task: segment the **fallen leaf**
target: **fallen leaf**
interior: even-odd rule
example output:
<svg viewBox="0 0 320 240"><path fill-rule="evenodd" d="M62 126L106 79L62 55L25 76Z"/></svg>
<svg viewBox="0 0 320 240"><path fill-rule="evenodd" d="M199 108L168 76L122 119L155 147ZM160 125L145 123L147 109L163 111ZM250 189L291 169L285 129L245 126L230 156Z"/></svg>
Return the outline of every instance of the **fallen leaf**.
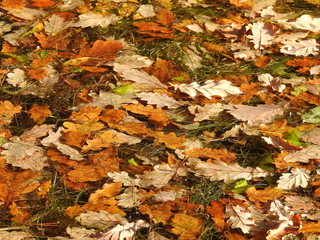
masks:
<svg viewBox="0 0 320 240"><path fill-rule="evenodd" d="M229 163L236 159L236 154L228 151L224 148L217 149L207 148L196 148L194 149L185 151L185 154L191 157L209 158Z"/></svg>
<svg viewBox="0 0 320 240"><path fill-rule="evenodd" d="M247 25L247 29L250 29L252 33L252 35L247 35L247 39L248 37L253 44L254 44L254 48L259 50L263 49L267 46L271 45L275 34L278 31L272 28L274 27L271 25L260 21L252 24Z"/></svg>
<svg viewBox="0 0 320 240"><path fill-rule="evenodd" d="M278 184L278 188L291 190L299 187L305 188L308 186L308 182L310 178L309 173L311 172L310 171L305 169L299 168L293 168L290 173L282 173L282 175L277 182Z"/></svg>
<svg viewBox="0 0 320 240"><path fill-rule="evenodd" d="M278 188L273 188L269 187L262 190L258 190L253 186L249 188L248 188L245 193L250 201L255 203L258 204L259 202L266 203L270 200L278 199L279 198L283 196L283 195L287 192L283 190Z"/></svg>
<svg viewBox="0 0 320 240"><path fill-rule="evenodd" d="M50 106L46 104L42 106L41 106L37 104L33 104L30 109L29 109L27 113L29 114L33 121L40 125L45 122L46 118L52 113L49 108L50 108Z"/></svg>
<svg viewBox="0 0 320 240"><path fill-rule="evenodd" d="M255 177L265 177L269 173L259 168L254 169L250 167L242 168L238 163L234 162L228 164L221 161L216 160L211 163L205 162L200 162L196 164L194 168L197 176L209 177L211 181L223 180L226 184L239 179L243 179L250 180Z"/></svg>
<svg viewBox="0 0 320 240"><path fill-rule="evenodd" d="M318 44L317 43L315 39L308 39L310 40L292 41L284 41L281 43L285 45L280 48L280 52L283 53L296 56L302 56L317 55L319 50L320 50L320 45Z"/></svg>
<svg viewBox="0 0 320 240"><path fill-rule="evenodd" d="M177 235L179 235L179 240L185 240L198 239L203 230L203 221L197 218L188 215L183 213L178 213L174 215L175 216L171 219L172 223L172 227L171 232Z"/></svg>
<svg viewBox="0 0 320 240"><path fill-rule="evenodd" d="M111 13L109 16L104 16L96 14L90 13L86 13L78 16L79 18L79 20L75 22L70 26L75 27L79 27L84 28L89 27L94 28L92 27L100 26L103 28L107 28L109 25L114 24L119 20L122 18Z"/></svg>
<svg viewBox="0 0 320 240"><path fill-rule="evenodd" d="M253 227L255 222L254 221L252 218L251 213L239 205L235 206L228 204L226 207L226 209L225 218L229 218L227 221L227 222L231 227L232 229L236 228L240 228L244 234L249 233L252 228Z"/></svg>
<svg viewBox="0 0 320 240"><path fill-rule="evenodd" d="M6 125L10 123L12 119L15 114L20 113L22 107L17 105L18 106L14 106L10 101L0 101L0 124L2 124Z"/></svg>

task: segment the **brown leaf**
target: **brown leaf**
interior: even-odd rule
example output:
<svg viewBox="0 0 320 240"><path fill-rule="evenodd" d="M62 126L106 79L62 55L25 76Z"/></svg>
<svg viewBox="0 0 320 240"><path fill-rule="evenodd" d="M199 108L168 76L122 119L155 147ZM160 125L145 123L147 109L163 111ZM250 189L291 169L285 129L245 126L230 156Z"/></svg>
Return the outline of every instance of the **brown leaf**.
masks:
<svg viewBox="0 0 320 240"><path fill-rule="evenodd" d="M49 108L50 108L50 106L46 104L42 106L41 106L37 104L33 104L31 108L29 109L27 113L31 115L30 116L33 120L35 122L40 125L45 122L46 118L52 113Z"/></svg>
<svg viewBox="0 0 320 240"><path fill-rule="evenodd" d="M151 220L155 222L156 224L159 223L167 224L169 220L174 214L174 213L170 211L173 209L170 205L163 203L165 204L160 204L152 206L148 205L140 205L139 208L139 212L142 214L148 214L150 219Z"/></svg>
<svg viewBox="0 0 320 240"><path fill-rule="evenodd" d="M300 230L300 232L305 233L320 233L320 221L316 222L303 222L302 227Z"/></svg>
<svg viewBox="0 0 320 240"><path fill-rule="evenodd" d="M52 6L56 3L55 2L50 0L31 0L32 4L30 5L34 7L44 8Z"/></svg>
<svg viewBox="0 0 320 240"><path fill-rule="evenodd" d="M156 38L162 38L173 39L173 30L166 27L163 27L157 24L158 23L141 21L140 22L136 22L132 24L134 26L138 28L136 31L137 32L143 34L149 35Z"/></svg>
<svg viewBox="0 0 320 240"><path fill-rule="evenodd" d="M100 114L102 110L101 108L93 107L87 107L85 108L79 108L81 109L77 112L72 112L71 117L70 115L69 119L77 123L91 122L95 122L99 121L99 114Z"/></svg>
<svg viewBox="0 0 320 240"><path fill-rule="evenodd" d="M179 240L187 240L198 239L203 230L203 221L197 218L182 213L178 213L176 214L175 214L171 221L172 221L172 225L173 229L171 229L171 232L175 234L179 235Z"/></svg>
<svg viewBox="0 0 320 240"><path fill-rule="evenodd" d="M172 12L165 9L162 9L157 15L156 17L158 18L156 22L160 24L162 24L167 27L170 27L174 21L174 14Z"/></svg>
<svg viewBox="0 0 320 240"><path fill-rule="evenodd" d="M185 136L181 136L177 137L175 133L171 132L168 134L161 132L156 131L149 134L149 135L155 138L156 141L161 143L165 143L165 144L168 148L175 149L183 149L186 147L182 144L185 142Z"/></svg>
<svg viewBox="0 0 320 240"><path fill-rule="evenodd" d="M211 216L215 224L214 223L215 228L219 231L221 231L225 228L226 224L224 220L224 211L226 203L222 200L224 199L218 199L220 200L212 201L210 202L210 206L207 207L206 210Z"/></svg>
<svg viewBox="0 0 320 240"><path fill-rule="evenodd" d="M185 154L191 157L195 157L208 158L214 159L226 162L226 163L230 163L232 161L236 159L236 154L228 151L224 148L217 149L207 148L196 148L194 149L185 151Z"/></svg>
<svg viewBox="0 0 320 240"><path fill-rule="evenodd" d="M31 220L30 217L29 213L27 210L27 209L29 206L23 201L19 201L17 205L14 201L10 206L9 204L10 213L13 217L10 219L13 221L22 224L24 224L30 221Z"/></svg>
<svg viewBox="0 0 320 240"><path fill-rule="evenodd" d="M118 123L124 119L127 115L126 114L123 110L115 109L107 109L100 115L99 119L107 123Z"/></svg>
<svg viewBox="0 0 320 240"><path fill-rule="evenodd" d="M123 49L122 43L118 41L110 40L104 41L100 40L96 40L90 49L83 49L79 54L79 55L87 57L95 58L95 60L91 59L89 63L98 63L115 60L116 56L116 52L117 53Z"/></svg>

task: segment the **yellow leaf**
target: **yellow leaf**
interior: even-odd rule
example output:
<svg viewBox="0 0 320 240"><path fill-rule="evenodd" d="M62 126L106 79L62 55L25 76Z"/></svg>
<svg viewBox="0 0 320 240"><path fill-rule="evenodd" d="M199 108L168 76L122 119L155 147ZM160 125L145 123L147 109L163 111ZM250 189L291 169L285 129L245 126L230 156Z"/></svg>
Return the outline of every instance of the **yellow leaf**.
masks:
<svg viewBox="0 0 320 240"><path fill-rule="evenodd" d="M200 219L184 214L177 213L172 219L172 223L173 229L171 229L171 232L178 235L180 240L187 240L198 239L198 238L202 232L203 228L203 221Z"/></svg>

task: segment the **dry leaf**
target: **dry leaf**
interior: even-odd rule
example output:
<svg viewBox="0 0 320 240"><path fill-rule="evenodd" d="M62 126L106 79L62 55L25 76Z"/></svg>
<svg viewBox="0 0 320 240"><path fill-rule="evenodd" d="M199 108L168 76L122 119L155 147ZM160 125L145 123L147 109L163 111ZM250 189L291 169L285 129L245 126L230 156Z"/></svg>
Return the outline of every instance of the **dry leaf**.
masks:
<svg viewBox="0 0 320 240"><path fill-rule="evenodd" d="M311 39L307 40L295 41L290 40L286 41L284 41L281 43L285 45L280 48L280 52L283 53L296 56L302 56L317 55L319 50L320 50L320 46L316 41L315 39Z"/></svg>
<svg viewBox="0 0 320 240"><path fill-rule="evenodd" d="M122 18L111 13L109 16L104 16L96 14L90 13L85 13L87 14L82 14L78 16L79 18L79 20L75 22L70 26L75 27L79 27L84 28L89 27L94 28L92 27L100 26L103 28L107 28L110 24L114 24L119 20Z"/></svg>
<svg viewBox="0 0 320 240"><path fill-rule="evenodd" d="M254 44L254 48L260 50L264 49L265 47L272 44L272 41L277 30L273 29L273 26L262 22L255 22L257 23L249 24L246 29L250 29L252 31L252 35L247 35L247 38L251 39L250 42L252 42Z"/></svg>
<svg viewBox="0 0 320 240"><path fill-rule="evenodd" d="M46 104L42 106L41 106L37 104L33 104L31 108L29 109L27 113L31 115L30 116L33 120L35 122L40 125L45 122L46 118L52 113L49 108L50 108L50 106Z"/></svg>
<svg viewBox="0 0 320 240"><path fill-rule="evenodd" d="M175 234L179 235L179 240L185 240L198 239L203 230L203 221L197 218L188 215L183 213L178 213L174 215L175 216L171 219L173 228L172 230L171 228L171 232Z"/></svg>
<svg viewBox="0 0 320 240"><path fill-rule="evenodd" d="M250 167L242 168L238 163L234 162L227 164L224 162L216 160L211 163L203 162L197 163L194 168L197 176L209 177L211 181L223 180L226 184L239 179L243 179L250 180L255 177L265 177L269 173L259 168L254 169Z"/></svg>
<svg viewBox="0 0 320 240"><path fill-rule="evenodd" d="M282 175L277 182L278 184L278 188L291 190L299 187L305 188L308 186L308 182L310 178L309 173L311 172L310 171L305 169L299 168L293 168L291 171L291 173L283 173Z"/></svg>
<svg viewBox="0 0 320 240"><path fill-rule="evenodd" d="M240 228L244 234L249 233L249 232L254 225L254 221L250 212L247 211L247 210L240 206L234 206L230 204L229 203L226 207L226 209L225 218L229 218L227 221L228 224L231 225L231 228Z"/></svg>
<svg viewBox="0 0 320 240"><path fill-rule="evenodd" d="M281 197L286 193L284 190L277 188L273 188L269 187L265 189L261 190L255 190L257 189L253 186L249 188L245 192L248 198L251 202L255 202L256 204L260 202L266 203L270 200L272 200L277 199Z"/></svg>
<svg viewBox="0 0 320 240"><path fill-rule="evenodd" d="M185 151L185 154L191 157L195 157L208 158L217 160L222 161L228 163L236 159L236 154L228 151L224 148L219 149L205 148L193 148L195 149Z"/></svg>

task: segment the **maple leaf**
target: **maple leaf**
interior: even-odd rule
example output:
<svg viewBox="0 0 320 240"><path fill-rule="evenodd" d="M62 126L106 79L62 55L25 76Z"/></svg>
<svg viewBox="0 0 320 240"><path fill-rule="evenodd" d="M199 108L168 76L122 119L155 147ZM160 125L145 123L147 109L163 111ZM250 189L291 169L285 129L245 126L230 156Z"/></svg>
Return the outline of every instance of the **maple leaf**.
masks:
<svg viewBox="0 0 320 240"><path fill-rule="evenodd" d="M197 218L188 215L183 213L178 213L174 215L174 216L171 220L173 229L171 229L171 232L175 234L179 235L179 239L183 240L192 239L197 239L202 232L203 230L203 221Z"/></svg>
<svg viewBox="0 0 320 240"><path fill-rule="evenodd" d="M111 14L108 16L104 16L96 14L90 13L85 13L87 14L82 14L78 16L79 18L79 20L71 24L72 27L79 27L84 28L89 27L94 28L92 27L100 26L103 28L107 28L110 24L114 24L115 23L121 19L121 17Z"/></svg>
<svg viewBox="0 0 320 240"><path fill-rule="evenodd" d="M252 33L252 35L247 35L247 38L251 39L250 42L254 43L254 48L259 50L264 49L264 46L271 45L274 37L273 37L277 30L273 29L272 30L272 25L267 24L260 21L252 24L247 25L247 29L251 29Z"/></svg>
<svg viewBox="0 0 320 240"><path fill-rule="evenodd" d="M254 177L265 177L269 173L259 168L254 169L250 167L242 168L238 163L234 162L229 164L215 159L212 163L202 162L197 163L194 168L197 176L209 177L211 181L222 180L226 183L229 183L235 180L242 179L250 180Z"/></svg>
<svg viewBox="0 0 320 240"><path fill-rule="evenodd" d="M299 168L293 168L290 173L283 173L282 175L277 182L278 184L278 186L276 187L283 189L289 189L287 190L294 189L300 187L305 188L308 186L308 182L310 178L309 174L311 172L310 171L305 169Z"/></svg>
<svg viewBox="0 0 320 240"><path fill-rule="evenodd" d="M246 209L245 209L239 205L235 206L228 204L226 207L226 209L225 218L229 218L227 221L228 224L231 225L231 228L240 228L244 234L249 233L254 224L254 221L250 212L246 211Z"/></svg>
<svg viewBox="0 0 320 240"><path fill-rule="evenodd" d="M255 106L257 107L252 106L242 105L234 105L234 109L230 110L227 111L236 118L243 121L250 121L258 123L265 123L269 122L277 115L282 115L283 113L283 107L279 105L267 104L263 104L259 105Z"/></svg>
<svg viewBox="0 0 320 240"><path fill-rule="evenodd" d="M320 46L316 41L315 39L311 39L307 40L295 41L290 40L288 41L284 41L281 43L285 45L280 48L280 52L283 53L291 55L300 56L306 56L313 55L317 55L319 50L320 50Z"/></svg>
<svg viewBox="0 0 320 240"><path fill-rule="evenodd" d="M172 84L176 91L177 89L187 94L193 98L194 98L199 95L202 95L210 99L214 96L219 96L223 98L224 98L231 94L240 94L242 93L239 89L238 87L232 86L230 81L225 80L221 80L217 82L213 80L207 80L204 85L200 86L198 83L194 82L190 84L186 84L176 85Z"/></svg>

